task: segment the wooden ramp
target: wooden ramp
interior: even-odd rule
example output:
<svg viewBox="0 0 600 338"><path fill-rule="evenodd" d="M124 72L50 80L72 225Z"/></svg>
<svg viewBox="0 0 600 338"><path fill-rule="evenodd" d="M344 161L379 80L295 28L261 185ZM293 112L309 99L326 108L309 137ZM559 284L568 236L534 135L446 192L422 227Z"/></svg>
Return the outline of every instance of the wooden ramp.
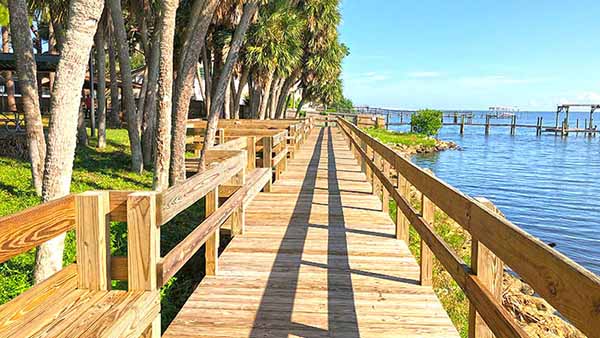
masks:
<svg viewBox="0 0 600 338"><path fill-rule="evenodd" d="M387 214L381 212L381 201L371 193L371 189L338 128L316 128L269 193L260 193L246 210L246 232L234 238L219 259L219 271L217 277L205 277L166 332L164 337L459 337L431 287L418 285L419 267L404 242L394 238L394 223Z"/></svg>

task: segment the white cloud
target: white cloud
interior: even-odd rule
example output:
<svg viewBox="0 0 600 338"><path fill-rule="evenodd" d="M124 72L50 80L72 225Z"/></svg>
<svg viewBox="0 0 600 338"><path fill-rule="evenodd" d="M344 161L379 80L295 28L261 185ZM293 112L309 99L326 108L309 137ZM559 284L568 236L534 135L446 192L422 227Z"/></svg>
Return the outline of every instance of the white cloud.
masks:
<svg viewBox="0 0 600 338"><path fill-rule="evenodd" d="M576 95L577 104L578 103L592 103L596 104L600 102L600 92L586 91L588 92L582 92Z"/></svg>
<svg viewBox="0 0 600 338"><path fill-rule="evenodd" d="M488 75L484 76L480 76L464 77L458 79L458 82L464 85L471 86L492 86L512 84L525 84L539 82L541 81L541 79L527 78L515 78L503 75Z"/></svg>
<svg viewBox="0 0 600 338"><path fill-rule="evenodd" d="M346 76L344 80L349 84L358 86L359 85L365 85L388 80L389 76L385 74L371 71L371 72L362 73L356 74L350 74Z"/></svg>
<svg viewBox="0 0 600 338"><path fill-rule="evenodd" d="M433 71L420 71L418 72L414 72L408 73L408 76L412 78L436 78L441 76L441 73Z"/></svg>

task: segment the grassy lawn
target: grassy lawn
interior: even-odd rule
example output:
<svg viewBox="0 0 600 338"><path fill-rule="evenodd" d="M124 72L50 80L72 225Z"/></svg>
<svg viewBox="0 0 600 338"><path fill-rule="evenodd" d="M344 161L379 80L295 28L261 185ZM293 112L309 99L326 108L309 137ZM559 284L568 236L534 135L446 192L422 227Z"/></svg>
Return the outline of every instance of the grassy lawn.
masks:
<svg viewBox="0 0 600 338"><path fill-rule="evenodd" d="M436 144L436 140L430 137L424 135L413 133L404 133L392 131L387 130L378 128L367 128L363 130L372 137L376 138L382 142L386 144L398 145L413 146L417 146L434 147Z"/></svg>
<svg viewBox="0 0 600 338"><path fill-rule="evenodd" d="M151 169L141 174L130 173L130 154L127 130L117 130L107 130L107 148L100 150L95 148L96 140L90 138L90 147L78 147L75 160L71 191L75 193L91 190L150 190L152 181ZM30 166L28 162L0 156L0 217L37 205L40 201L31 185ZM198 254L161 290L163 300L162 307L162 319L163 329L172 320L180 307L202 277L204 261ZM31 250L0 265L0 304L5 303L29 288L32 284L35 250ZM161 228L161 250L163 254L167 252L186 236L203 218L204 212L202 203L198 203ZM127 255L126 223L112 222L111 227L111 249L114 255ZM73 231L67 234L63 263L67 265L75 262L75 237ZM123 288L127 284L122 282L113 282L113 288Z"/></svg>

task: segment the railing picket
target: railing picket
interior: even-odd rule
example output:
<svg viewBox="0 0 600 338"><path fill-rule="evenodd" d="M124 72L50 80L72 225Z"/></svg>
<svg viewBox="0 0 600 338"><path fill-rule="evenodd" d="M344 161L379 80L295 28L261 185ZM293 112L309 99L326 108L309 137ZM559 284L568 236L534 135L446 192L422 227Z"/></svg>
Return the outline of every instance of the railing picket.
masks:
<svg viewBox="0 0 600 338"><path fill-rule="evenodd" d="M389 213L389 207L390 197L389 192L385 189L383 185L381 185L383 210L386 214ZM390 166L389 162L385 159L381 159L383 160L383 172L386 178L390 180Z"/></svg>
<svg viewBox="0 0 600 338"><path fill-rule="evenodd" d="M107 191L91 191L80 194L75 197L76 221L76 240L78 280L78 286L80 289L101 290L109 290L111 286L110 271L110 248L109 250L110 238L108 216L109 195Z"/></svg>
<svg viewBox="0 0 600 338"><path fill-rule="evenodd" d="M410 225L407 217L397 205L396 212L396 238L404 241L408 246L409 240L409 227ZM410 200L409 194L410 190L407 180L398 172L397 175L397 182L399 195L403 197L408 200Z"/></svg>
<svg viewBox="0 0 600 338"><path fill-rule="evenodd" d="M433 254L431 250L423 239L421 239L420 244L420 285L432 285L433 258ZM427 223L428 226L433 227L435 208L434 204L423 194L421 194L421 213L423 218Z"/></svg>
<svg viewBox="0 0 600 338"><path fill-rule="evenodd" d="M128 288L131 292L135 290L154 291L158 290L158 272L157 268L160 255L160 228L157 224L157 217L156 196L154 192L138 192L128 195L127 202L128 255ZM161 331L161 317L159 313L144 333L144 337L150 337L155 338L160 337Z"/></svg>
<svg viewBox="0 0 600 338"><path fill-rule="evenodd" d="M215 276L218 272L218 260L219 236L219 229L216 229L209 237L205 244L205 276ZM208 193L205 198L205 217L208 217L216 211L218 207L219 199L218 188Z"/></svg>
<svg viewBox="0 0 600 338"><path fill-rule="evenodd" d="M472 271L498 302L501 302L502 292L502 284L504 265L502 261L480 242L473 237L471 247L471 265ZM494 338L494 335L476 309L474 305L470 302L469 311L469 338ZM482 197L475 198L483 205L498 214L499 211L492 202Z"/></svg>
<svg viewBox="0 0 600 338"><path fill-rule="evenodd" d="M271 137L267 136L266 136L262 138L263 142L263 166L261 167L267 168L271 168L272 170L272 159L273 145L273 141ZM270 192L272 187L272 178L269 183L265 186L264 191L266 192Z"/></svg>

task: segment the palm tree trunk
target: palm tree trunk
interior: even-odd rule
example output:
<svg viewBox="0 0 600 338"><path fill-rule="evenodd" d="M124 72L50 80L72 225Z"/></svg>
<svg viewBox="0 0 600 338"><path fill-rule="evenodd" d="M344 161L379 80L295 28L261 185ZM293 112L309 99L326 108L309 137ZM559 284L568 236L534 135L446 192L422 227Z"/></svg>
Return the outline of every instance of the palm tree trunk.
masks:
<svg viewBox="0 0 600 338"><path fill-rule="evenodd" d="M169 186L169 179L171 135L172 100L173 74L173 49L175 29L175 18L179 0L165 0L163 3L163 15L161 31L160 56L159 94L158 115L158 124L156 138L156 153L153 184L154 190L166 190Z"/></svg>
<svg viewBox="0 0 600 338"><path fill-rule="evenodd" d="M173 102L174 119L173 124L173 134L171 154L171 158L170 179L173 184L185 179L185 149L186 127L190 101L193 90L194 73L196 69L196 65L200 57L200 53L206 52L205 45L205 38L215 10L220 1L214 0L205 0L201 11L190 34L184 43L184 54L179 69L176 81ZM205 86L208 94L210 92L210 85L207 74L207 62L205 62ZM208 112L210 106L209 95L205 95L205 106ZM207 59L207 55L203 55L203 59Z"/></svg>
<svg viewBox="0 0 600 338"><path fill-rule="evenodd" d="M246 33L252 19L258 8L258 2L261 0L250 0L245 3L242 16L233 36L225 64L219 77L214 93L215 93L208 118L207 127L205 131L204 142L199 163L199 169L204 171L206 160L206 153L214 144L219 114L219 110L224 101L225 87L228 86L233 70L233 68L239 57L240 50Z"/></svg>
<svg viewBox="0 0 600 338"><path fill-rule="evenodd" d="M69 193L76 142L77 121L80 104L80 96L73 93L79 93L83 85L88 60L94 36L104 5L104 0L72 0L70 3L68 28L66 32L61 56L57 68L57 76L52 94L51 109L51 122L50 122L42 192L42 201L47 201L62 197ZM41 282L62 268L62 263L65 235L63 234L41 245L37 250L34 277L36 282Z"/></svg>
<svg viewBox="0 0 600 338"><path fill-rule="evenodd" d="M13 39L13 46L16 57L17 72L19 79L22 97L22 102L23 112L25 116L28 147L32 174L32 182L37 194L41 196L46 146L40 109L40 102L37 81L37 68L33 53L33 48L28 20L28 12L26 0L9 0L8 3L10 15L10 22Z"/></svg>
<svg viewBox="0 0 600 338"><path fill-rule="evenodd" d="M117 67L117 60L114 52L115 46L115 42L114 33L112 27L112 21L108 15L107 19L109 35L108 44L109 67L110 77L110 85L111 107L111 112L110 119L112 127L121 127L121 122L120 115L121 109L119 89Z"/></svg>
<svg viewBox="0 0 600 338"><path fill-rule="evenodd" d="M270 98L270 118L272 119L276 119L277 117L276 110L278 99L280 95L284 80L280 78L279 78L274 88Z"/></svg>
<svg viewBox="0 0 600 338"><path fill-rule="evenodd" d="M105 12L99 24L94 40L96 52L96 64L98 80L98 85L96 89L98 105L97 109L98 119L98 148L102 149L106 147L106 84L105 49L105 39L104 35L106 22L106 12Z"/></svg>
<svg viewBox="0 0 600 338"><path fill-rule="evenodd" d="M243 91L247 84L248 84L248 80L250 71L250 67L244 66L243 65L242 73L238 84L238 88L236 92L236 94L234 98L234 105L233 112L235 120L240 118L240 102L242 98Z"/></svg>
<svg viewBox="0 0 600 338"><path fill-rule="evenodd" d="M267 110L269 94L270 94L274 76L273 72L269 72L267 76L266 81L262 85L262 89L260 102L259 109L259 119L264 120L266 117L266 110Z"/></svg>
<svg viewBox="0 0 600 338"><path fill-rule="evenodd" d="M127 120L127 127L131 150L131 154L132 164L131 169L133 172L140 173L143 171L143 158L141 149L139 120L137 114L133 90L131 69L128 48L127 37L125 29L123 15L120 0L108 0L117 46L122 83L123 95Z"/></svg>
<svg viewBox="0 0 600 338"><path fill-rule="evenodd" d="M202 51L202 60L204 72L205 90L205 104L206 116L208 116L210 109L211 104L212 86L212 65L210 57L209 59L209 54L208 49L205 45Z"/></svg>
<svg viewBox="0 0 600 338"><path fill-rule="evenodd" d="M14 82L12 76L12 71L4 71L2 75L4 77L6 85L7 101L7 105L8 111L16 113L17 110L15 96L15 91ZM4 26L2 28L2 53L10 53L10 48L9 44L10 40L10 36L8 27Z"/></svg>
<svg viewBox="0 0 600 338"><path fill-rule="evenodd" d="M277 105L277 109L276 115L280 118L285 118L285 113L287 109L287 98L291 89L294 85L300 73L299 71L294 71L284 82L281 92L278 99Z"/></svg>
<svg viewBox="0 0 600 338"><path fill-rule="evenodd" d="M225 87L224 99L223 108L222 106L223 112L223 116L226 120L231 118L231 111L230 106L232 94L231 93L231 79L230 79Z"/></svg>
<svg viewBox="0 0 600 338"><path fill-rule="evenodd" d="M295 116L295 118L299 118L300 117L300 113L305 102L305 96L302 96L302 97L298 105L297 110Z"/></svg>
<svg viewBox="0 0 600 338"><path fill-rule="evenodd" d="M148 87L146 93L146 100L143 112L142 142L144 165L150 166L155 159L154 156L157 118L156 114L157 104L156 100L157 96L160 59L160 45L162 17L157 15L155 22L153 35L151 41L150 52L150 56L148 64L149 73L148 78Z"/></svg>

